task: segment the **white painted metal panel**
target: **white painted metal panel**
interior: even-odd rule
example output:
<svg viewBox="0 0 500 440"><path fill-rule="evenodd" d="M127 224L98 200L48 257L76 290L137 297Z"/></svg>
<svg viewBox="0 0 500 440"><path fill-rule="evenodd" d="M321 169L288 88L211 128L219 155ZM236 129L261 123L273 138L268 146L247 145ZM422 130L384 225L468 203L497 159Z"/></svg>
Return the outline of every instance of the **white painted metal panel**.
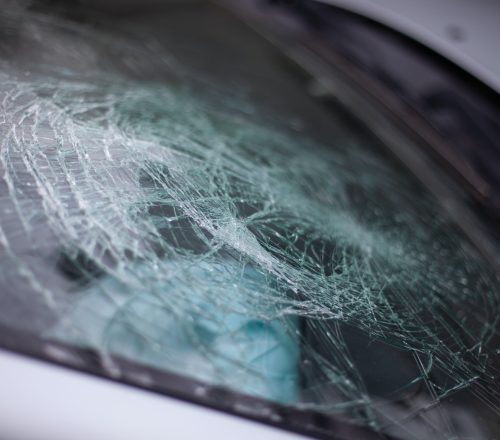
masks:
<svg viewBox="0 0 500 440"><path fill-rule="evenodd" d="M395 29L426 45L449 59L500 93L500 1L490 0L322 0L326 2L366 16Z"/></svg>
<svg viewBox="0 0 500 440"><path fill-rule="evenodd" d="M255 422L143 390L124 385L26 357L0 350L0 440L192 440L196 439L281 440L299 439L304 437Z"/></svg>

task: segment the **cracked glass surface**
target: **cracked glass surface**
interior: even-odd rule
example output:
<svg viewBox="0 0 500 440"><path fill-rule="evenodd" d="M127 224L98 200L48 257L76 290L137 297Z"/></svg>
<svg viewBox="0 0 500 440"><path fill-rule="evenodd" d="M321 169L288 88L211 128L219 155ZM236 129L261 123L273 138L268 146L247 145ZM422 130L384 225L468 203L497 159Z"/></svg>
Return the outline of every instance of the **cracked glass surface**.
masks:
<svg viewBox="0 0 500 440"><path fill-rule="evenodd" d="M268 45L217 9L200 12L180 8L165 20L171 24L155 33L155 18L147 17L151 29L141 43L115 32L30 13L3 16L0 73L0 323L50 339L96 350L107 361L111 376L115 354L149 366L296 408L312 410L403 439L488 438L499 433L498 338L500 301L497 275L471 245L432 196L368 134L338 110L329 111L309 97ZM144 31L139 18L130 33Z"/></svg>

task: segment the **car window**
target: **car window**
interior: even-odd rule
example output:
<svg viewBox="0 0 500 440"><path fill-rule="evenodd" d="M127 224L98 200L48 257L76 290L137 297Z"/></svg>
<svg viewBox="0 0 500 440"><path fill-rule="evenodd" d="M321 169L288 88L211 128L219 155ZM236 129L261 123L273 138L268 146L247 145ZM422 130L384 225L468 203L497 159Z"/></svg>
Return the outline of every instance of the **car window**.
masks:
<svg viewBox="0 0 500 440"><path fill-rule="evenodd" d="M363 107L354 118L338 105L327 108L315 100L276 50L226 12L214 7L187 5L159 16L154 14L113 20L112 26L74 22L61 17L32 12L4 14L0 69L0 220L0 321L7 329L27 333L42 344L57 340L66 346L90 350L103 360L106 375L120 378L120 359L198 381L192 395L202 399L214 386L275 403L280 407L314 412L317 432L326 416L401 438L487 438L498 431L498 336L499 284L495 273L436 200L356 118L363 119Z"/></svg>

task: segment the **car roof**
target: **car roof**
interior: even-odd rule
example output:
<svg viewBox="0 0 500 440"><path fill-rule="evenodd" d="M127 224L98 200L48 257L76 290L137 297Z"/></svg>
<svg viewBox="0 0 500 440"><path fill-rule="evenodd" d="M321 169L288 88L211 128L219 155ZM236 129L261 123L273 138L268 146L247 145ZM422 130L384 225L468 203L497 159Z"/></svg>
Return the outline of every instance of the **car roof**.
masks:
<svg viewBox="0 0 500 440"><path fill-rule="evenodd" d="M472 2L465 0L421 0L417 2L410 0L322 0L322 1L362 15L379 22L400 32L427 46L456 64L479 79L500 94L500 59L497 55L498 48L495 43L500 41L500 2L489 0L477 0Z"/></svg>

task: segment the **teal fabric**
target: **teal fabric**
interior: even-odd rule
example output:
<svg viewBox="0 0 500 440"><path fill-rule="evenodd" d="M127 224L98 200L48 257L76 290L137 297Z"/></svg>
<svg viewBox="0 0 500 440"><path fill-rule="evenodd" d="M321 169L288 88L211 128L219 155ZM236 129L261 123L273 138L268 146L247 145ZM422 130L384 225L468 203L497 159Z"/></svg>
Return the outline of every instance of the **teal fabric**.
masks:
<svg viewBox="0 0 500 440"><path fill-rule="evenodd" d="M101 278L84 290L67 320L72 325L59 324L52 335L86 346L99 348L154 367L192 377L212 385L222 385L237 391L283 403L292 403L297 400L299 355L297 318L265 319L266 313L276 316L276 300L265 301L266 285L273 279L258 272L249 265L242 273L240 267L227 261L213 262L199 262L185 269L173 262L164 261L160 267L153 267L146 264L133 264L127 270L127 282L121 282L119 276ZM131 274L136 276L136 284L130 282ZM158 277L158 271L162 271L165 277ZM147 277L154 270L157 276ZM148 278L157 282L148 285ZM233 284L228 281L237 279Z"/></svg>

